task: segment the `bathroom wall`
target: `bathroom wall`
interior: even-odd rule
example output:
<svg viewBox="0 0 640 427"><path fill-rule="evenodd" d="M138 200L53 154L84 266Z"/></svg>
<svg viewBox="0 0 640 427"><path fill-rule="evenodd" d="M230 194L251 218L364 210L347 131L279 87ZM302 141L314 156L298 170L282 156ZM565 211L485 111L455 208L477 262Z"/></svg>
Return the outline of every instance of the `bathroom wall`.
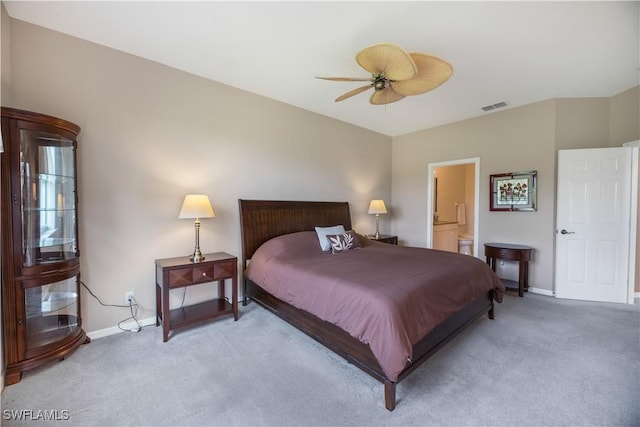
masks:
<svg viewBox="0 0 640 427"><path fill-rule="evenodd" d="M465 195L465 172L464 165L455 165L436 168L434 172L434 177L438 179L437 210L439 221L455 221L456 217L455 204L464 201Z"/></svg>
<svg viewBox="0 0 640 427"><path fill-rule="evenodd" d="M475 209L475 164L464 164L465 174L465 191L464 202L466 206L466 224L459 227L459 235L464 234L473 235L474 231Z"/></svg>
<svg viewBox="0 0 640 427"><path fill-rule="evenodd" d="M464 203L466 207L466 220L464 225L459 226L459 234L473 234L474 229L475 173L475 165L472 163L439 167L434 170L434 178L438 178L438 193L437 197L438 201L438 217L439 221L456 221L456 204L460 203Z"/></svg>

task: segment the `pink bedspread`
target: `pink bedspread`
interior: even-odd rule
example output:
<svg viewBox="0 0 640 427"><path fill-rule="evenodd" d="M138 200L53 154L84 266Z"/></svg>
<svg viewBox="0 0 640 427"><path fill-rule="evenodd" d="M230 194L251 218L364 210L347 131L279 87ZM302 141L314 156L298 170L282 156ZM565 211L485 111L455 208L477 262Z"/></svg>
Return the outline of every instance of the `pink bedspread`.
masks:
<svg viewBox="0 0 640 427"><path fill-rule="evenodd" d="M470 256L428 249L397 246L374 241L361 237L363 247L338 253L322 252L315 232L300 232L276 237L263 244L254 254L244 275L279 299L340 327L362 342L368 344L389 380L395 381L412 356L412 346L443 321L463 307L492 289L497 303L502 301L504 285L484 261Z"/></svg>

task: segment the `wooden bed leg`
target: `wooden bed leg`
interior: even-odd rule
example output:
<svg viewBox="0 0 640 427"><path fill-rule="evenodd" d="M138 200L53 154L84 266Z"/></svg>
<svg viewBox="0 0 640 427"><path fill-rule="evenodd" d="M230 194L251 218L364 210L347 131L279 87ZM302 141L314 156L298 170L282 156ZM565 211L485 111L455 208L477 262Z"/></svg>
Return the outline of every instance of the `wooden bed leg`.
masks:
<svg viewBox="0 0 640 427"><path fill-rule="evenodd" d="M490 311L489 309L488 314L488 318L493 320L494 318L494 308L492 304Z"/></svg>
<svg viewBox="0 0 640 427"><path fill-rule="evenodd" d="M395 409L396 401L396 383L388 381L384 381L384 385L385 405L387 410L392 411Z"/></svg>

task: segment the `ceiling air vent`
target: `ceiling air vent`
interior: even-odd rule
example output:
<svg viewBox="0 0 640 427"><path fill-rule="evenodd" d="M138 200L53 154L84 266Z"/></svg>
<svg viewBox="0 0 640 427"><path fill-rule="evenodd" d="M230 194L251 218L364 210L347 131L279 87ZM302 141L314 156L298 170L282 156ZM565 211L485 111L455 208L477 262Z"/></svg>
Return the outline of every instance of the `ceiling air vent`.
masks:
<svg viewBox="0 0 640 427"><path fill-rule="evenodd" d="M500 102L482 107L483 112L484 111L488 111L500 108L507 106L507 103L503 101L501 102Z"/></svg>

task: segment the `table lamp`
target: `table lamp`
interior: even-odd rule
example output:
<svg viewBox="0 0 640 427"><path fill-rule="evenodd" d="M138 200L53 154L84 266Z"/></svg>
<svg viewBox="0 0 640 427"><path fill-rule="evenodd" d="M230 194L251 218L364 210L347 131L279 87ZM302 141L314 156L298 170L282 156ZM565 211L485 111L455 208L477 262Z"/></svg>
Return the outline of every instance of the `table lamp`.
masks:
<svg viewBox="0 0 640 427"><path fill-rule="evenodd" d="M197 263L203 261L205 258L200 251L199 242L199 238L200 218L209 218L216 217L208 196L199 194L190 194L185 196L184 201L179 216L180 219L195 219L195 246L194 253L189 258L192 262Z"/></svg>
<svg viewBox="0 0 640 427"><path fill-rule="evenodd" d="M376 227L375 238L378 239L380 235L379 230L379 214L386 214L387 210L385 204L383 200L371 200L368 212L368 214L376 214Z"/></svg>

